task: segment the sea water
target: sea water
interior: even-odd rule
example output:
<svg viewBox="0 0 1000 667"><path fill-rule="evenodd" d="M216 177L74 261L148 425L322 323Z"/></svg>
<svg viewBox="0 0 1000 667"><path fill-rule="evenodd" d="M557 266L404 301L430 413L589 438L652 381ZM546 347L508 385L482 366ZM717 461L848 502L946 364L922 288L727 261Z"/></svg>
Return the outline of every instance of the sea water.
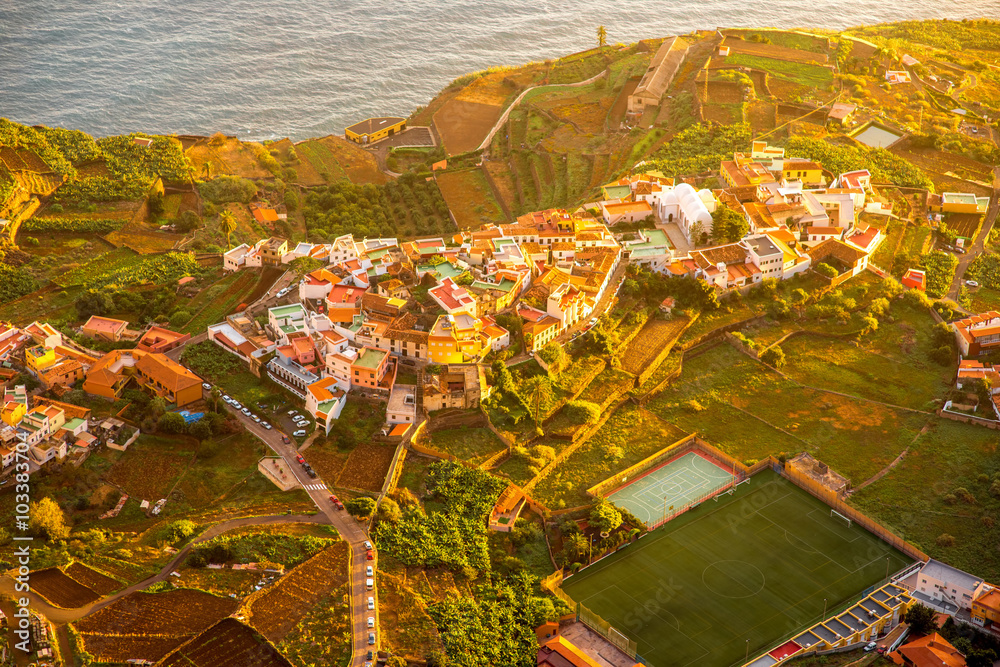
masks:
<svg viewBox="0 0 1000 667"><path fill-rule="evenodd" d="M603 0L364 0L0 0L0 115L20 122L77 128L99 136L135 131L206 134L219 131L255 139L289 136L295 139L341 132L345 126L372 115L407 115L459 75L495 65L515 65L577 52L595 46L597 25L605 25L610 43L624 43L722 26L811 26L837 29L856 25L915 18L999 16L997 0L897 0L885 3L861 3L836 0L789 1L785 0Z"/></svg>

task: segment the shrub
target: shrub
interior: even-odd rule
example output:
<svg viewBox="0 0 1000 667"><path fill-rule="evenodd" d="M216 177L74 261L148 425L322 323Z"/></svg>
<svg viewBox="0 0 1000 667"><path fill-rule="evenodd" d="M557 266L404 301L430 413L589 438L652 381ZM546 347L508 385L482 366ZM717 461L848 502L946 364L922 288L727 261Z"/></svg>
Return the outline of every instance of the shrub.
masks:
<svg viewBox="0 0 1000 667"><path fill-rule="evenodd" d="M956 543L956 538L950 534L944 533L936 538L935 543L940 547L953 547Z"/></svg>
<svg viewBox="0 0 1000 667"><path fill-rule="evenodd" d="M587 424L591 424L595 423L600 419L601 413L600 406L592 402L580 400L568 402L563 409L572 421Z"/></svg>
<svg viewBox="0 0 1000 667"><path fill-rule="evenodd" d="M251 180L234 176L224 175L198 185L199 191L203 197L216 204L236 202L247 204L258 194L257 185Z"/></svg>
<svg viewBox="0 0 1000 667"><path fill-rule="evenodd" d="M784 352L779 346L776 345L769 348L760 356L760 360L764 363L776 369L781 369L784 365L786 360Z"/></svg>
<svg viewBox="0 0 1000 667"><path fill-rule="evenodd" d="M836 269L826 263L822 262L814 267L814 271L820 274L829 278L836 278L839 274Z"/></svg>

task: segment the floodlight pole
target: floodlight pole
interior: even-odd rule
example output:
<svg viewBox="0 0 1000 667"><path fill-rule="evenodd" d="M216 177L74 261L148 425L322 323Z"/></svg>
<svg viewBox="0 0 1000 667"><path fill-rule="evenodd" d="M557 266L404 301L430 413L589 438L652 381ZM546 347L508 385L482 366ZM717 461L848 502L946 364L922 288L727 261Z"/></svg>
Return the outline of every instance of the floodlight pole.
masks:
<svg viewBox="0 0 1000 667"><path fill-rule="evenodd" d="M824 606L823 617L821 618L821 622L825 620L826 619L827 603L827 598L824 598Z"/></svg>
<svg viewBox="0 0 1000 667"><path fill-rule="evenodd" d="M746 639L746 654L744 664L748 662L749 650L749 639L750 638Z"/></svg>
<svg viewBox="0 0 1000 667"><path fill-rule="evenodd" d="M887 556L886 560L887 564L885 580L888 581L889 575L890 561L890 557Z"/></svg>

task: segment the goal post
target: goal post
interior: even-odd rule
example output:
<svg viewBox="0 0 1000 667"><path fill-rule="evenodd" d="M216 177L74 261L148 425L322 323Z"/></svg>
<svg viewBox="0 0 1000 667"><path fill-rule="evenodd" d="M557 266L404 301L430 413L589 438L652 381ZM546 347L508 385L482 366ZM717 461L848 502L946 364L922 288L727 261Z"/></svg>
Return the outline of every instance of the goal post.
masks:
<svg viewBox="0 0 1000 667"><path fill-rule="evenodd" d="M835 510L831 509L831 515L830 513L831 518L836 517L841 519L846 522L849 529L852 526L853 522L850 518L840 513Z"/></svg>

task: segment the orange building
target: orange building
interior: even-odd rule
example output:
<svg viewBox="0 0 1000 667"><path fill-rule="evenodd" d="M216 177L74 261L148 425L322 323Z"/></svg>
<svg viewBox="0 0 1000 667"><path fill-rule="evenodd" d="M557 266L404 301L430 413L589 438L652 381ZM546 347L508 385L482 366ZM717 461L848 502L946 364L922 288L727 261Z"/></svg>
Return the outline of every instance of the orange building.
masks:
<svg viewBox="0 0 1000 667"><path fill-rule="evenodd" d="M116 319L97 316L93 316L82 326L82 331L83 335L96 340L119 341L127 328L129 322Z"/></svg>

